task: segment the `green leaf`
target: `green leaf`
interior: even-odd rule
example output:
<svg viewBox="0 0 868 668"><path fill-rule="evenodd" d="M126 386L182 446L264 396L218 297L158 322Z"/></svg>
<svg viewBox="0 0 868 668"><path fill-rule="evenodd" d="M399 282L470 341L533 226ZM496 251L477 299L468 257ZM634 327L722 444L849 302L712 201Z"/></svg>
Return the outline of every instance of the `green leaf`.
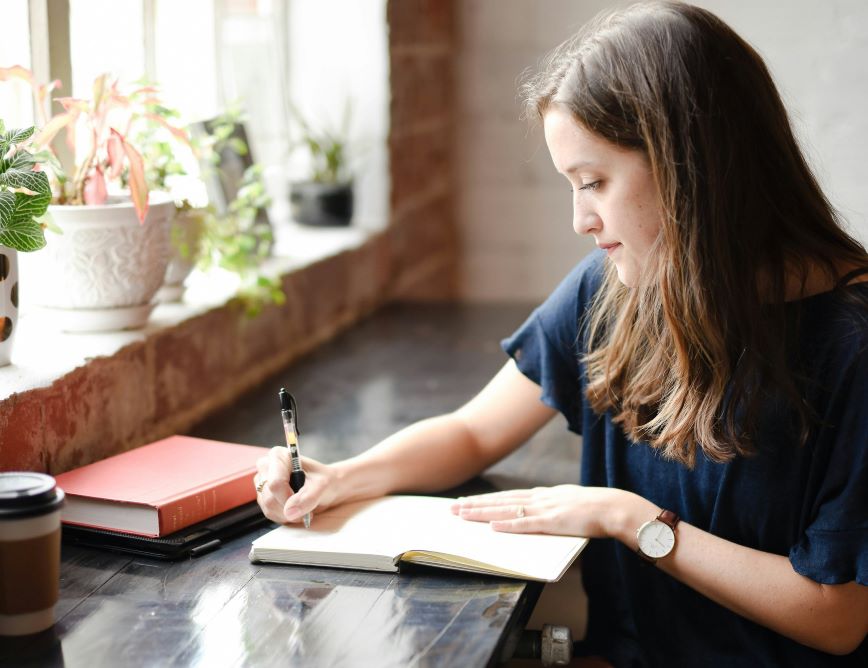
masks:
<svg viewBox="0 0 868 668"><path fill-rule="evenodd" d="M8 191L0 191L0 229L5 228L12 220L15 210L15 194Z"/></svg>
<svg viewBox="0 0 868 668"><path fill-rule="evenodd" d="M13 248L19 251L30 252L38 250L44 247L46 243L42 226L31 220L14 222L8 225L0 227L0 244Z"/></svg>
<svg viewBox="0 0 868 668"><path fill-rule="evenodd" d="M11 169L0 175L0 186L5 186L9 188L25 188L34 192L44 192L48 187L48 183L47 178L44 172L39 172Z"/></svg>
<svg viewBox="0 0 868 668"><path fill-rule="evenodd" d="M35 125L30 127L11 130L7 133L10 137L11 143L18 144L23 142L30 138L35 133Z"/></svg>
<svg viewBox="0 0 868 668"><path fill-rule="evenodd" d="M15 209L12 220L13 222L28 221L40 217L44 215L50 203L51 197L51 193L39 193L35 195L29 195L19 192L15 193Z"/></svg>
<svg viewBox="0 0 868 668"><path fill-rule="evenodd" d="M46 150L37 151L30 153L30 154L37 163L41 163L48 164L56 172L62 172L62 166L56 156L52 151L45 149Z"/></svg>
<svg viewBox="0 0 868 668"><path fill-rule="evenodd" d="M25 150L20 150L12 157L11 161L2 161L7 163L4 170L2 163L0 163L0 173L4 172L8 169L30 170L38 161L32 154Z"/></svg>

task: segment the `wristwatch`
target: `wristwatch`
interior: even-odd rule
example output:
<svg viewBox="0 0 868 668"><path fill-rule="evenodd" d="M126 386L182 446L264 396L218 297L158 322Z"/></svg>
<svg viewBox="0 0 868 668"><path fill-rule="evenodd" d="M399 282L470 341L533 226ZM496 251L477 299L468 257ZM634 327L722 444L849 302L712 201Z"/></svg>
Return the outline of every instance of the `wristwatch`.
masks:
<svg viewBox="0 0 868 668"><path fill-rule="evenodd" d="M673 511L663 510L656 518L641 525L637 531L638 555L645 560L653 564L659 559L671 553L675 546L676 541L675 528L680 519Z"/></svg>

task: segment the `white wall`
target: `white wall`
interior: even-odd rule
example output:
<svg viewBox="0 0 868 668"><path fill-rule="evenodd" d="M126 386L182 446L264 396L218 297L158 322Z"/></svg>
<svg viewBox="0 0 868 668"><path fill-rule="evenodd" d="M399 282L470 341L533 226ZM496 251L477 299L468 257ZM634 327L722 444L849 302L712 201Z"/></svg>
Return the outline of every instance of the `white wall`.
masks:
<svg viewBox="0 0 868 668"><path fill-rule="evenodd" d="M457 216L463 244L461 291L464 299L475 301L542 300L579 258L593 248L593 240L577 238L571 228L571 200L567 182L552 168L540 127L531 131L519 117L521 109L516 89L520 74L602 8L623 4L596 0L472 0L457 3L460 35L457 60L458 114L455 153L459 167ZM807 1L697 0L697 4L714 11L760 51L776 78L809 159L830 199L850 222L851 228L863 242L868 242L868 189L862 185L868 175L864 162L868 153L868 20L868 3L858 0Z"/></svg>

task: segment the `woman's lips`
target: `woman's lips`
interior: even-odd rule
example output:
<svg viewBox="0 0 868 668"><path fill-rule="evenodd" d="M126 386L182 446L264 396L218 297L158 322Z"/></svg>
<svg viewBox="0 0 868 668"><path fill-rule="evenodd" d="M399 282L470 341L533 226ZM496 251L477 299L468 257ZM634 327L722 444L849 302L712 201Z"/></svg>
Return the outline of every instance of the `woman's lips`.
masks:
<svg viewBox="0 0 868 668"><path fill-rule="evenodd" d="M602 244L598 246L603 250L606 251L610 257L614 251L621 247L621 243L614 243L612 244Z"/></svg>

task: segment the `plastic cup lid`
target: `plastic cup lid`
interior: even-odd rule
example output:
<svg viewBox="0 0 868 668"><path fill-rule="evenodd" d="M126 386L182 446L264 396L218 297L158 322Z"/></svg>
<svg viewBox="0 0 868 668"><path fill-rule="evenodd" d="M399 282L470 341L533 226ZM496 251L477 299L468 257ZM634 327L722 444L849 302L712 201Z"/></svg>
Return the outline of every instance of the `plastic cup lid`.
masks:
<svg viewBox="0 0 868 668"><path fill-rule="evenodd" d="M63 491L57 488L55 479L51 476L35 472L6 472L0 474L0 519L5 519L13 517L24 517L52 512L62 504L64 496Z"/></svg>

